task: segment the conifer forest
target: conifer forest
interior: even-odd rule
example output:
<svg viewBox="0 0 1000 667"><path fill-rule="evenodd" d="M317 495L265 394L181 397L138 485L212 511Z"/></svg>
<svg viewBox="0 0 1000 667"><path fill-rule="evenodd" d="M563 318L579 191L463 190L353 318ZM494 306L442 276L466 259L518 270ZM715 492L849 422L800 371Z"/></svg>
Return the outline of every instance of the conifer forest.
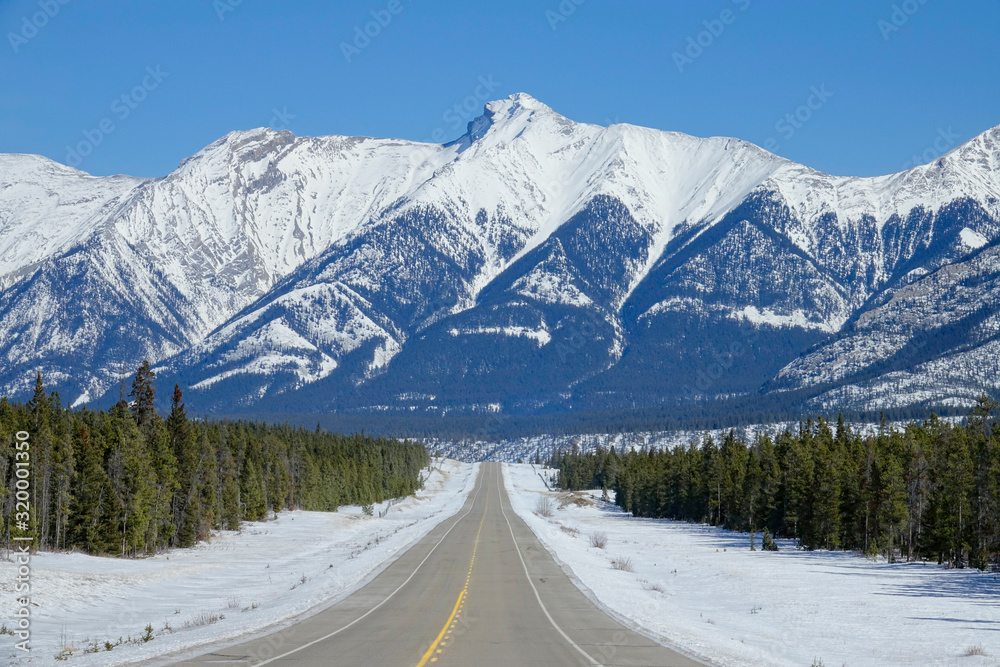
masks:
<svg viewBox="0 0 1000 667"><path fill-rule="evenodd" d="M572 490L601 488L615 491L615 504L636 516L700 522L749 533L748 546L754 546L754 536L763 533L763 548L775 548L774 537L794 538L805 549L854 550L870 556L880 554L890 561L928 559L955 567L1000 567L1000 430L991 417L998 404L983 396L962 426L935 417L897 429L883 426L874 435L853 434L841 417L834 428L822 418L801 423L797 433L787 431L775 438L762 434L747 443L730 432L718 442L708 435L699 442L670 450L573 452L554 452L549 465L558 469L558 486Z"/></svg>
<svg viewBox="0 0 1000 667"><path fill-rule="evenodd" d="M168 547L189 547L219 529L238 529L242 521L257 521L286 509L333 511L345 504L367 505L411 494L422 485L421 471L430 461L424 446L413 442L359 435L342 435L290 426L240 421L205 421L188 418L180 389L175 387L166 419L155 410L155 373L144 362L134 376L130 393L107 411L64 408L57 393L48 393L39 374L32 399L22 405L0 398L0 496L3 500L0 544L9 544L12 537L32 536L35 549L79 550L93 554L135 556L153 553ZM30 439L31 481L27 500L16 494L18 460L27 458L19 442L25 435Z"/></svg>

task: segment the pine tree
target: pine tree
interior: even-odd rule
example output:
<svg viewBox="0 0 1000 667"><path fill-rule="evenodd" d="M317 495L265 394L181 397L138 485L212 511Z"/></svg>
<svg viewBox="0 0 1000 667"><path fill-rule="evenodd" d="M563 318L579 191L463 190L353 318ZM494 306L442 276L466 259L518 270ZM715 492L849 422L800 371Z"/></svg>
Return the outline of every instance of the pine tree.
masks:
<svg viewBox="0 0 1000 667"><path fill-rule="evenodd" d="M166 428L176 464L176 477L177 483L171 499L171 512L175 529L172 536L173 544L180 547L189 547L197 542L200 516L200 497L194 490L201 457L197 440L187 416L182 394L179 385L175 385L171 401L171 409L166 421Z"/></svg>
<svg viewBox="0 0 1000 667"><path fill-rule="evenodd" d="M133 380L130 396L133 400L131 404L131 410L137 425L146 435L152 426L153 419L156 415L155 406L155 394L154 385L155 373L151 368L148 361L143 361L136 373Z"/></svg>
<svg viewBox="0 0 1000 667"><path fill-rule="evenodd" d="M721 488L722 508L720 524L733 529L747 527L747 518L740 510L744 506L743 497L749 456L746 444L737 440L734 431L730 430L723 439L719 452L719 456L721 460Z"/></svg>
<svg viewBox="0 0 1000 667"><path fill-rule="evenodd" d="M245 456L240 475L240 498L243 509L243 518L252 521L258 521L267 517L267 507L262 470L263 465L260 458L259 445L255 443L251 443Z"/></svg>
<svg viewBox="0 0 1000 667"><path fill-rule="evenodd" d="M115 522L119 530L121 555L130 555L147 550L149 546L145 541L152 514L155 493L154 484L155 478L147 448L137 424L132 415L117 407L105 422L105 436L110 448L108 469L113 494L118 501L118 513Z"/></svg>
<svg viewBox="0 0 1000 667"><path fill-rule="evenodd" d="M811 436L807 430L802 430L797 438L786 432L779 437L779 447L784 453L784 483L783 494L785 522L784 534L798 538L802 544L810 548L815 546L810 530L812 515L811 510L813 495L814 469L813 459L809 451L809 443Z"/></svg>
<svg viewBox="0 0 1000 667"><path fill-rule="evenodd" d="M290 486L290 476L287 462L279 455L277 447L269 446L267 454L267 502L272 511L277 512L287 505L286 501Z"/></svg>
<svg viewBox="0 0 1000 667"><path fill-rule="evenodd" d="M752 531L762 525L766 550L773 548L775 535L796 536L803 547L859 549L870 555L884 554L890 561L902 554L908 559L932 557L956 567L986 567L1000 560L1000 432L990 421L993 407L986 398L972 414L968 426L952 426L933 415L922 424L910 424L900 432L883 419L876 436L859 437L840 418L834 434L823 419L801 423L797 433L783 432L775 443L761 435L750 446L729 434L717 448L710 438L670 450L630 451L621 456L615 482L616 504L635 515L717 523ZM588 486L600 485L609 467L607 454L599 450L589 454L555 451L548 461L564 480ZM340 473L319 465L319 477L336 480L336 486L358 490L354 498L368 494L366 482L373 478L372 461L364 460Z"/></svg>
<svg viewBox="0 0 1000 667"><path fill-rule="evenodd" d="M344 436L289 427L246 423L188 422L179 388L175 388L170 415L165 423L153 409L152 371L144 366L135 374L132 404L122 399L109 412L65 409L57 392L48 394L38 372L33 398L23 406L0 397L0 498L0 539L32 537L32 548L81 548L91 553L130 556L153 553L170 543L190 545L214 528L238 529L244 510L251 518L264 518L269 508L277 511L297 506L312 510L336 510L338 505L368 497L368 505L390 496L410 494L420 485L420 469L430 461L425 449L418 444L363 436ZM14 433L24 430L31 432L33 493L27 529L16 529L11 482L15 465Z"/></svg>
<svg viewBox="0 0 1000 667"><path fill-rule="evenodd" d="M968 427L970 446L975 471L974 476L973 506L976 521L974 542L970 564L984 571L988 566L989 554L997 549L998 517L1000 510L1000 470L998 470L998 443L992 416L999 404L983 394L979 398L970 415Z"/></svg>
<svg viewBox="0 0 1000 667"><path fill-rule="evenodd" d="M222 487L221 491L222 513L222 528L229 530L238 530L240 519L240 506L239 481L234 460L227 447L223 455L221 471Z"/></svg>
<svg viewBox="0 0 1000 667"><path fill-rule="evenodd" d="M162 419L155 413L147 429L147 449L154 474L152 478L153 483L151 515L146 542L149 548L156 550L166 547L171 543L176 529L173 512L173 501L175 493L180 487L177 477L178 472L177 463L171 443L170 435Z"/></svg>
<svg viewBox="0 0 1000 667"><path fill-rule="evenodd" d="M52 446L52 492L53 548L58 549L67 547L67 530L71 507L71 485L75 472L75 464L71 434L70 414L62 409L57 394L54 399Z"/></svg>
<svg viewBox="0 0 1000 667"><path fill-rule="evenodd" d="M836 444L825 422L820 418L813 443L814 459L814 478L812 512L813 526L810 532L814 540L814 544L830 550L835 549L840 545L841 533L841 513L840 472Z"/></svg>
<svg viewBox="0 0 1000 667"><path fill-rule="evenodd" d="M37 371L33 396L27 405L30 414L31 426L32 497L31 508L31 534L35 536L37 548L47 548L50 543L50 518L51 508L53 441L51 429L52 413L52 401L46 392L40 371Z"/></svg>
<svg viewBox="0 0 1000 667"><path fill-rule="evenodd" d="M74 440L75 457L78 462L78 471L74 480L71 498L71 513L72 520L68 526L70 543L83 549L90 553L103 553L115 549L114 542L106 540L102 526L113 525L114 518L108 511L112 492L109 481L103 465L104 453L100 443L91 438L91 432L87 424L81 423L76 429Z"/></svg>
<svg viewBox="0 0 1000 667"><path fill-rule="evenodd" d="M198 478L198 503L200 511L198 523L199 538L207 539L212 529L222 528L221 511L219 504L218 489L219 484L217 462L217 454L215 450L214 441L206 430L201 430L200 461Z"/></svg>
<svg viewBox="0 0 1000 667"><path fill-rule="evenodd" d="M885 554L889 563L895 562L895 551L898 544L898 538L908 518L908 513L906 503L906 491L903 476L903 469L897 456L882 456L879 462L879 480L882 487L881 498L879 509L879 521L881 538L879 542L885 544Z"/></svg>
<svg viewBox="0 0 1000 667"><path fill-rule="evenodd" d="M769 530L765 528L762 539L762 551L777 551L779 550L778 546L775 542Z"/></svg>
<svg viewBox="0 0 1000 667"><path fill-rule="evenodd" d="M755 446L759 469L759 500L755 504L756 516L754 520L754 526L764 526L770 529L772 533L781 528L783 521L780 504L782 483L782 473L775 444L769 435L764 434L759 437Z"/></svg>

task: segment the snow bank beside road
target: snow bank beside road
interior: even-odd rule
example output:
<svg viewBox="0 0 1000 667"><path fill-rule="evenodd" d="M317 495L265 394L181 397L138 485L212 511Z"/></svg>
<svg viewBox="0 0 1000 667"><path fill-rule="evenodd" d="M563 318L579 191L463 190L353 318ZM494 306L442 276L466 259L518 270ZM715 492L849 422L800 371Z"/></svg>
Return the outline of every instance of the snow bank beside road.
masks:
<svg viewBox="0 0 1000 667"><path fill-rule="evenodd" d="M344 597L362 585L418 539L461 508L476 481L478 465L446 460L431 472L424 489L390 507L384 519L377 516L389 503L376 506L375 516L365 516L358 507L343 507L336 513L294 511L280 513L275 521L245 523L240 532L223 531L207 543L141 560L125 560L73 554L40 553L32 557L32 661L50 662L67 647L75 649L69 664L106 666L124 664L254 634ZM0 609L13 610L14 563L0 561ZM14 638L0 637L0 663L26 661L24 654L13 649ZM147 623L153 626L153 640L103 650L104 643L142 636ZM98 654L83 652L96 641L102 649Z"/></svg>
<svg viewBox="0 0 1000 667"><path fill-rule="evenodd" d="M618 618L668 643L720 665L784 665L800 667L814 664L883 667L891 665L995 665L1000 653L1000 581L996 575L972 570L945 570L933 564L877 564L851 553L795 550L793 541L780 540L781 552L749 551L749 535L696 524L633 518L599 499L600 491L575 494L583 505L567 504L547 519L534 513L539 496L567 499L566 494L550 493L530 465L504 464L505 481L513 507L550 551L589 590L587 594ZM604 550L589 546L589 535L600 532L608 536ZM612 569L612 558L630 558L633 572ZM982 647L989 656L965 656L972 647Z"/></svg>

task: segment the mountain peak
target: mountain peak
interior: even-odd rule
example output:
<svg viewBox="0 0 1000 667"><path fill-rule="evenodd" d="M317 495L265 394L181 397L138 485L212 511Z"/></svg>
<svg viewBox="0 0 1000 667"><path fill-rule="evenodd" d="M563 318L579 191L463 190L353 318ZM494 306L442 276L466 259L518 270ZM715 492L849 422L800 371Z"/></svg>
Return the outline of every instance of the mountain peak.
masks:
<svg viewBox="0 0 1000 667"><path fill-rule="evenodd" d="M489 134L502 141L510 141L519 136L532 121L540 117L555 118L568 123L565 118L527 93L515 93L505 98L491 101L485 104L483 113L468 123L466 134L455 142L460 145L460 153Z"/></svg>
<svg viewBox="0 0 1000 667"><path fill-rule="evenodd" d="M519 92L511 95L506 98L489 102L486 105L486 111L495 114L507 114L510 118L522 111L535 112L552 112L552 109L527 93Z"/></svg>
<svg viewBox="0 0 1000 667"><path fill-rule="evenodd" d="M199 164L220 164L232 161L255 160L279 147L296 142L296 136L288 130L277 130L267 127L260 127L247 130L231 131L193 155L184 159L179 163L178 171Z"/></svg>

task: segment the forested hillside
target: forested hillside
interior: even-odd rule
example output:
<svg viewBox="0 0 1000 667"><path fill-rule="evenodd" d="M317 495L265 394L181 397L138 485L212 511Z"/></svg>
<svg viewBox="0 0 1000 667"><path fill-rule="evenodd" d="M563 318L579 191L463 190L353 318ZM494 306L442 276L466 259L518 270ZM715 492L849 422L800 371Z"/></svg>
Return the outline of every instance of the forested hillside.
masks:
<svg viewBox="0 0 1000 667"><path fill-rule="evenodd" d="M171 547L188 547L207 537L213 529L237 529L242 520L261 520L270 513L292 508L331 511L344 504L370 505L388 498L409 495L421 486L420 470L430 462L425 448L418 443L357 435L350 436L242 421L197 421L188 419L180 389L175 387L169 414L165 420L155 410L154 374L145 362L135 375L129 401L124 397L107 412L64 408L57 393L47 393L39 374L32 400L22 405L0 398L0 496L3 500L0 540L7 544L12 536L33 536L36 548L78 549L97 554L140 555ZM18 464L30 459L30 506L26 514L15 493ZM25 434L31 448L18 447Z"/></svg>
<svg viewBox="0 0 1000 667"><path fill-rule="evenodd" d="M718 443L707 435L701 443L673 449L619 454L613 450L586 454L556 452L549 463L559 470L559 486L569 489L597 488L614 489L616 504L637 516L703 522L739 531L765 531L765 546L773 548L772 535L796 538L804 548L857 550L869 555L881 554L890 559L931 559L957 567L972 566L983 568L1000 564L1000 431L991 416L998 404L983 396L964 426L953 426L933 415L927 421L898 430L883 427L877 435L862 437L851 432L841 419L833 430L824 419L803 423L796 434L788 431L774 439L764 434L747 443L730 433Z"/></svg>

